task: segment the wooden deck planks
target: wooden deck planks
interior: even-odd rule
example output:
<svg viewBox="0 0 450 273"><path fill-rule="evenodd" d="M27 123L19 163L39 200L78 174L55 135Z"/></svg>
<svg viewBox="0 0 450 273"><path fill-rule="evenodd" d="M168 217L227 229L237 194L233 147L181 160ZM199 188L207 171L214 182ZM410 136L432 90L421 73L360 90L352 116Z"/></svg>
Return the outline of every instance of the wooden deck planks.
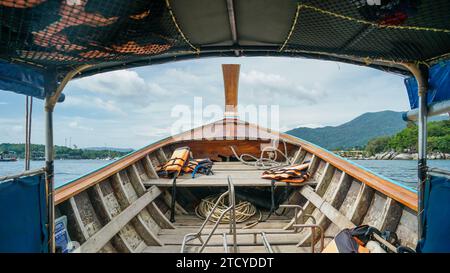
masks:
<svg viewBox="0 0 450 273"><path fill-rule="evenodd" d="M177 187L228 187L228 182L226 178L206 178L204 179L177 179ZM232 178L233 183L237 187L271 187L271 181L266 179L244 178ZM153 186L164 187L172 187L172 179L157 179L144 181L143 180L143 184L147 187ZM303 183L291 183L290 186L293 187L301 187L307 185L315 185L317 182L313 181L307 181ZM286 186L288 183L280 182L276 182L275 185L278 186Z"/></svg>

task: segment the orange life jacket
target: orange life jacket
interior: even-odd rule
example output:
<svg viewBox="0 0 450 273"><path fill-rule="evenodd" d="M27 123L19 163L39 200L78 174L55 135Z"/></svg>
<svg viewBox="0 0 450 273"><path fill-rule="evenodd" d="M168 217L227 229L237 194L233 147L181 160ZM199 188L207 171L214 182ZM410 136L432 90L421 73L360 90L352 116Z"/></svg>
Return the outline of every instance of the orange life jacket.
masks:
<svg viewBox="0 0 450 273"><path fill-rule="evenodd" d="M305 163L303 164L298 164L290 166L275 168L269 169L271 170L264 171L261 177L265 179L269 179L274 180L285 182L300 183L306 181L310 176L308 172L306 171L309 166L309 163Z"/></svg>
<svg viewBox="0 0 450 273"><path fill-rule="evenodd" d="M157 168L157 172L160 177L167 177L174 174L177 175L180 173L186 164L189 158L190 154L190 148L188 147L180 147L175 150L172 155L170 159L163 165Z"/></svg>

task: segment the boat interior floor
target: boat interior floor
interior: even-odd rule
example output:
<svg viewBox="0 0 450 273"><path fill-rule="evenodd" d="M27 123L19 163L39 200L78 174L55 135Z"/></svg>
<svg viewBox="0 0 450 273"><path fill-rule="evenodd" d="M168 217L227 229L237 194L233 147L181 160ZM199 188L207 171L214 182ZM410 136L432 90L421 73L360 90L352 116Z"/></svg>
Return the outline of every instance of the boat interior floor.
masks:
<svg viewBox="0 0 450 273"><path fill-rule="evenodd" d="M185 235L199 232L204 220L197 216L196 209L206 198L218 196L232 189L237 202L246 201L255 206L256 212L250 219L237 224L236 252L234 249L233 238L229 223L220 224L203 250L202 243L196 236L184 246L184 252L216 252L263 253L267 252L282 253L312 253L311 241L316 253L322 250L322 236L324 248L341 230L359 225L369 225L383 231L388 230L397 234L400 244L414 249L417 236L417 219L415 211L389 196L315 155L299 150L300 155L297 162L311 161L308 171L311 175L307 182L297 184L281 182L272 187L272 182L261 178L262 171L253 166L237 162L216 162L213 166L214 176L199 175L192 179L191 173L177 177L175 190L172 179L159 178L154 167L166 160L156 160L155 155L148 156L61 203L56 210L57 216L67 215L69 226L69 232L74 241L81 242L80 252L137 252L154 253L181 252ZM201 233L201 238L204 243L216 223L208 222ZM170 222L172 199L174 192L176 201L174 206L175 222ZM258 219L263 220L248 228L248 223L254 223ZM278 207L282 206L268 217L270 210ZM377 182L378 178L373 175L368 178ZM228 185L228 176L231 176L232 184ZM401 194L409 194L402 189Z"/></svg>
<svg viewBox="0 0 450 273"><path fill-rule="evenodd" d="M274 253L306 253L311 251L311 247L299 247L297 245L301 239L300 233L283 229L289 223L292 218L285 216L272 215L267 221L258 223L257 225L249 229L244 228L249 221L237 224L238 235L237 238L237 253L267 253L266 247L264 246L260 232L265 232L268 241ZM195 215L177 215L177 221L174 223L175 229L161 229L158 235L164 246L149 246L142 250L145 253L178 253L181 251L183 239L186 234L197 232L203 221ZM206 253L222 253L226 252L231 253L233 240L231 235L226 235L226 241L227 250L224 249L224 238L222 234L229 232L229 224L220 224L209 242L203 252ZM191 253L197 253L201 246L201 242L197 239L187 243L184 252ZM202 239L205 240L214 224L210 221L203 231ZM255 242L254 231L257 233ZM263 217L267 216L266 212Z"/></svg>
<svg viewBox="0 0 450 273"><path fill-rule="evenodd" d="M249 224L257 220L259 216L259 213L245 222L237 224L237 252L242 252L265 253L267 250L260 232L264 232L273 252L311 252L311 247L298 247L297 245L301 239L299 232L283 229L288 225L292 218L291 214L280 216L273 214L264 222L260 222L255 226L251 228L245 227ZM214 175L211 176L201 175L192 180L192 174L186 174L177 178L177 188L220 187L228 187L227 177L231 176L234 186L239 187L271 187L271 181L266 179L261 178L262 170L258 170L255 166L244 164L240 162L216 162L213 166ZM204 221L193 213L184 211L185 214L177 214L173 229L160 229L158 236L164 246L148 246L142 252L180 252L182 247L183 239L186 234L197 232ZM223 233L229 233L229 224L220 224L209 242L203 252L211 253L216 252L232 252L232 247L233 241L232 236L228 234L224 237ZM157 178L159 179L150 179L143 182L146 187L156 186L164 188L165 187L172 187L173 179ZM198 252L202 244L198 239L196 239L186 244L184 252ZM213 222L208 222L202 233L202 239L205 240L210 232L214 224ZM262 212L261 219L266 219L269 211ZM312 185L316 184L314 180L310 180L305 184ZM276 183L276 186L285 186L287 183ZM223 249L227 246L227 250Z"/></svg>

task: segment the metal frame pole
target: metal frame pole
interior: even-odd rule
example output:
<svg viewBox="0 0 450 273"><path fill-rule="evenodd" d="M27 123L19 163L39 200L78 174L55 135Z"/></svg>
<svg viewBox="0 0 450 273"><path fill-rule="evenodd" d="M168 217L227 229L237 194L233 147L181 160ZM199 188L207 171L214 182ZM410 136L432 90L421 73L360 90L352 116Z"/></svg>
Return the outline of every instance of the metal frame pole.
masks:
<svg viewBox="0 0 450 273"><path fill-rule="evenodd" d="M54 190L54 153L53 130L53 114L54 108L66 84L76 75L92 65L86 64L80 66L65 74L61 81L59 81L59 75L55 68L49 67L44 75L45 103L45 162L46 160L45 174L47 194L47 203L48 229L49 243L48 241L49 252L54 253L55 251L55 213Z"/></svg>
<svg viewBox="0 0 450 273"><path fill-rule="evenodd" d="M46 95L44 111L45 119L45 170L46 168L45 176L47 192L48 228L48 237L49 235L48 247L50 253L55 253L55 217L54 194L54 153L53 130L53 112L56 101L52 99L58 87L56 71L52 70L45 74L45 81L44 86Z"/></svg>
<svg viewBox="0 0 450 273"><path fill-rule="evenodd" d="M49 252L54 253L55 251L54 225L55 216L54 203L54 156L53 133L53 109L46 108L45 111L45 158L46 174L45 176L47 188L48 219Z"/></svg>
<svg viewBox="0 0 450 273"><path fill-rule="evenodd" d="M427 101L428 79L428 68L422 66L419 68L421 72L421 80L417 79L418 85L419 106L418 127L418 191L419 195L418 202L418 231L419 241L423 236L423 223L424 201L425 197L424 195L427 176L427 109Z"/></svg>
<svg viewBox="0 0 450 273"><path fill-rule="evenodd" d="M418 240L421 240L423 236L423 222L424 202L425 196L424 196L427 177L427 121L428 111L427 102L428 80L429 72L428 67L422 64L421 65L411 64L404 64L411 72L414 76L417 82L418 88L419 105L418 108L418 184L417 188L418 192Z"/></svg>

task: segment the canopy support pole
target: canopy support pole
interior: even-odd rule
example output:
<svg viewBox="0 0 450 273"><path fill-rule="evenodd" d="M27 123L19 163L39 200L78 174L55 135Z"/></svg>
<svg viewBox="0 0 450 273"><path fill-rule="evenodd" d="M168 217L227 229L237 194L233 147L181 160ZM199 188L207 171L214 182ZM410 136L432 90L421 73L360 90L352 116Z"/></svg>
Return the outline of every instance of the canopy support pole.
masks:
<svg viewBox="0 0 450 273"><path fill-rule="evenodd" d="M410 70L416 79L418 86L419 105L418 116L418 187L417 185L418 193L418 240L420 241L423 237L423 224L424 202L425 197L424 195L427 176L427 121L428 111L427 102L428 80L428 67L424 65L406 64L405 66Z"/></svg>
<svg viewBox="0 0 450 273"><path fill-rule="evenodd" d="M48 71L44 77L45 81L44 86L46 96L45 99L45 105L44 109L45 113L45 168L45 177L47 193L48 237L49 235L48 248L50 253L55 253L55 248L54 223L55 219L54 212L55 212L54 205L54 154L53 131L53 112L55 104L52 103L52 98L57 88L57 76L56 71Z"/></svg>
<svg viewBox="0 0 450 273"><path fill-rule="evenodd" d="M66 74L64 78L60 82L58 81L59 75L55 69L48 69L44 75L45 103L44 109L45 113L45 175L47 195L48 234L49 238L48 247L50 253L55 253L56 248L55 243L55 215L54 186L54 158L55 152L54 152L53 129L53 114L54 108L65 86L74 76L92 65L82 65Z"/></svg>

